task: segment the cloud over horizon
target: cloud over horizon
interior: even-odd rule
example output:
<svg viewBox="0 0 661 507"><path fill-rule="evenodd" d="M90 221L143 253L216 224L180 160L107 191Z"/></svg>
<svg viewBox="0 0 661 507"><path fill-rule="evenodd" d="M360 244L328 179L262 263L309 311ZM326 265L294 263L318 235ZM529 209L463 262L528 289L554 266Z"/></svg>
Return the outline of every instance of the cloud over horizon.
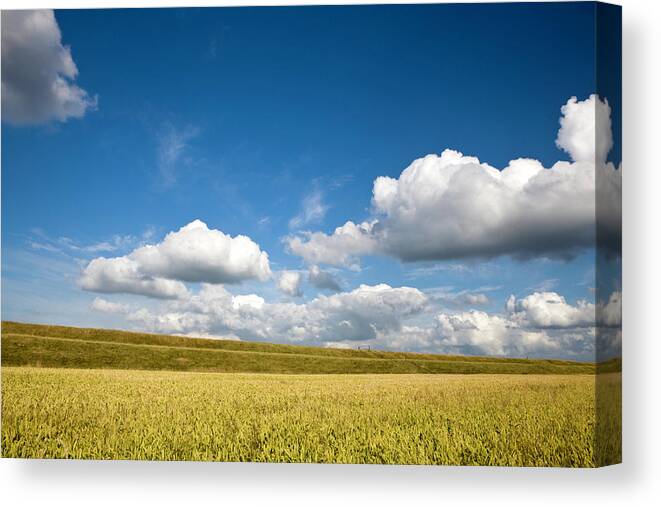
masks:
<svg viewBox="0 0 661 507"><path fill-rule="evenodd" d="M256 294L233 295L220 285L203 284L199 291L164 304L160 309L133 308L103 300L95 301L93 309L106 313L116 312L143 330L162 333L209 336L227 336L241 339L345 347L358 343L385 349L456 354L481 355L585 358L594 357L597 328L604 326L615 331L621 322L621 296L614 292L607 301L596 305L583 300L570 304L558 293L534 293L518 299L511 295L505 306L505 312L495 313L479 310L437 311L432 299L418 289L381 284L373 286L362 285L351 291L325 296L321 295L307 302L270 303ZM609 353L618 353L617 333L609 332L605 335L613 338ZM608 317L604 318L595 313L600 307Z"/></svg>
<svg viewBox="0 0 661 507"><path fill-rule="evenodd" d="M256 294L232 295L221 285L203 284L199 291L184 298L169 302L160 312L144 309L132 310L119 306L114 307L107 303L97 305L97 310L104 311L115 308L131 322L138 323L147 330L159 332L193 334L197 332L221 336L235 336L242 339L275 340L297 343L321 343L333 340L361 341L376 339L380 334L401 331L403 319L420 313L426 308L427 297L417 289L407 287L393 288L385 284L374 286L362 285L352 291L328 296L322 295L306 303L268 303Z"/></svg>

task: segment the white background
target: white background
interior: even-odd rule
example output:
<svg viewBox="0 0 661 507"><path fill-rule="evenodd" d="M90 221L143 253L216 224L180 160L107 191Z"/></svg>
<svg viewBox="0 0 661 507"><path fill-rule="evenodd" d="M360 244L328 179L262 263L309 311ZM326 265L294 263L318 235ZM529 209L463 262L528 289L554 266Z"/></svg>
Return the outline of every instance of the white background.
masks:
<svg viewBox="0 0 661 507"><path fill-rule="evenodd" d="M661 149L660 72L661 50L660 1L622 0L623 7L624 85L624 257L624 464L599 470L529 469L388 466L303 465L197 463L0 460L0 498L4 505L152 505L167 506L209 503L231 505L337 505L376 504L431 505L547 506L590 504L627 506L656 504L661 498L660 393L661 350L658 320L660 315L659 278L661 198L658 194L661 181L657 150ZM0 8L219 5L223 2L190 2L179 0L27 1L0 0ZM256 2L232 0L223 5L342 3L352 2Z"/></svg>

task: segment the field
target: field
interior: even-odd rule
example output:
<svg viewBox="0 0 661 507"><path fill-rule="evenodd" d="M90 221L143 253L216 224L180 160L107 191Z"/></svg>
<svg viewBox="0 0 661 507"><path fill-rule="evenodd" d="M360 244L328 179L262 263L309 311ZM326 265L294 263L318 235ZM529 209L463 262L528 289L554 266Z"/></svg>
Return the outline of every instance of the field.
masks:
<svg viewBox="0 0 661 507"><path fill-rule="evenodd" d="M102 370L70 370L9 367L3 370L3 416L2 445L5 456L24 457L361 463L455 464L459 465L594 466L595 386L594 376L516 375L316 375L220 374ZM607 380L615 387L618 373Z"/></svg>
<svg viewBox="0 0 661 507"><path fill-rule="evenodd" d="M4 457L375 463L590 467L620 461L621 396L619 372L594 375L595 365L562 361L506 360L269 345L180 338L106 331L4 323L2 341L2 452ZM606 369L617 370L620 363L610 363Z"/></svg>
<svg viewBox="0 0 661 507"><path fill-rule="evenodd" d="M576 373L595 373L595 364L566 361L454 356L347 349L333 349L262 343L188 338L107 330L24 324L4 322L2 328L2 365L18 366L64 367L221 372L298 373L320 374L347 373L549 373L553 374Z"/></svg>

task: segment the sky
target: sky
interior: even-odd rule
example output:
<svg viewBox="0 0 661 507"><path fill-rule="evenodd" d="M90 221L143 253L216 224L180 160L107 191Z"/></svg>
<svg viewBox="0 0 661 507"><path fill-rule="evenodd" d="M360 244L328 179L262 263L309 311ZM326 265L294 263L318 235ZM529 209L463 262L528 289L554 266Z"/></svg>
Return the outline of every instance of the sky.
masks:
<svg viewBox="0 0 661 507"><path fill-rule="evenodd" d="M311 345L522 357L553 357L583 360L619 355L621 338L620 220L621 177L619 61L611 59L612 71L597 75L596 29L609 30L617 51L619 11L597 14L593 3L251 8L120 9L2 12L2 319Z"/></svg>

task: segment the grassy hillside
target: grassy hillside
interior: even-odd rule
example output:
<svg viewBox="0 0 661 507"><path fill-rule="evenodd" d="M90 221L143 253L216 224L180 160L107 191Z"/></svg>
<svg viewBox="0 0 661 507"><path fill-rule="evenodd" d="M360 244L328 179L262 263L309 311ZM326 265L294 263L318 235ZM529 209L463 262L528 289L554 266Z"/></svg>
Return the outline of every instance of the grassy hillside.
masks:
<svg viewBox="0 0 661 507"><path fill-rule="evenodd" d="M333 349L262 343L190 338L108 330L2 322L2 366L29 366L81 368L160 370L218 372L301 373L311 374L350 373L540 373L549 374L594 373L594 364L554 360L537 360L439 355L377 351Z"/></svg>

